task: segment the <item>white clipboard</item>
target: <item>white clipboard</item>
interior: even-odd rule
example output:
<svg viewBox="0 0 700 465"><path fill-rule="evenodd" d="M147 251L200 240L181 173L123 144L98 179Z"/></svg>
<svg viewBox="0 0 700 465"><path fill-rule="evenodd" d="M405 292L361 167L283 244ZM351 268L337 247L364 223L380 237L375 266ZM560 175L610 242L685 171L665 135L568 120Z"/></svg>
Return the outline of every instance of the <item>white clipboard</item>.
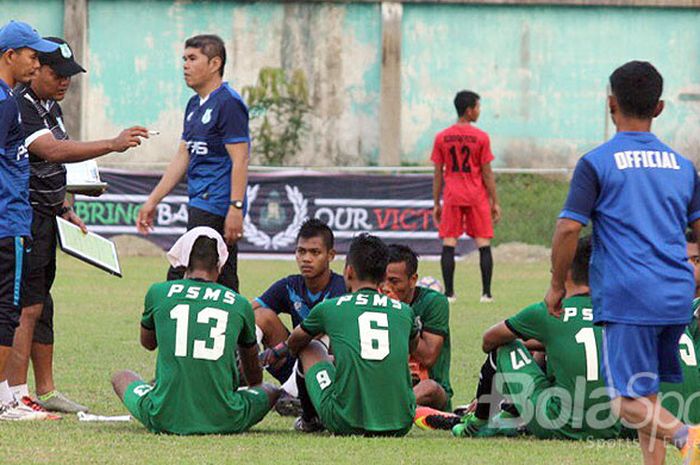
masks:
<svg viewBox="0 0 700 465"><path fill-rule="evenodd" d="M84 234L79 227L60 217L56 217L59 243L60 247L64 252L81 260L119 277L122 277L121 269L115 244L111 241L97 234L90 232Z"/></svg>

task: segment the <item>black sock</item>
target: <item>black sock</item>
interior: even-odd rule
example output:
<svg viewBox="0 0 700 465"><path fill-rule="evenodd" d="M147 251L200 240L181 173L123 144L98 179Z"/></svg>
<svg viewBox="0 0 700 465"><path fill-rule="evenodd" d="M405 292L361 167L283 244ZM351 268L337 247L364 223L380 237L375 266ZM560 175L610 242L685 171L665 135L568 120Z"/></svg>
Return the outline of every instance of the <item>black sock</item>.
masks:
<svg viewBox="0 0 700 465"><path fill-rule="evenodd" d="M455 247L449 246L443 246L441 257L441 266L444 284L445 286L445 295L449 297L454 295L454 280L455 262L454 257L455 251Z"/></svg>
<svg viewBox="0 0 700 465"><path fill-rule="evenodd" d="M480 259L480 266L482 278L482 295L485 295L491 297L491 282L493 270L493 260L490 246L479 247Z"/></svg>
<svg viewBox="0 0 700 465"><path fill-rule="evenodd" d="M492 393L493 379L496 373L496 351L494 350L488 354L487 358L481 368L479 376L479 381L476 394L477 398L477 405L475 413L476 417L482 420L486 420L489 419L492 404L489 402L482 402L481 399L487 399Z"/></svg>
<svg viewBox="0 0 700 465"><path fill-rule="evenodd" d="M304 378L299 371L295 371L297 385L298 391L298 395L302 409L302 419L307 422L318 416L318 415L309 396L306 386Z"/></svg>

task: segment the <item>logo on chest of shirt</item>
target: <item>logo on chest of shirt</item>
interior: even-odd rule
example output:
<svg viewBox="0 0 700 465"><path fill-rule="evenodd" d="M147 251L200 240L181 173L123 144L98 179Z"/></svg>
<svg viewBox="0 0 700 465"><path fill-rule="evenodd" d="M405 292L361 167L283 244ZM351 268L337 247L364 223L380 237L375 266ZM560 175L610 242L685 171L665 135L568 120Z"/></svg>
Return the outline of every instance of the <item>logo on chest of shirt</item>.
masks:
<svg viewBox="0 0 700 465"><path fill-rule="evenodd" d="M204 114L201 119L202 124L206 124L210 122L211 121L212 109L206 109Z"/></svg>
<svg viewBox="0 0 700 465"><path fill-rule="evenodd" d="M191 112L187 115L186 121L190 122L192 118L193 117L194 111L193 111Z"/></svg>
<svg viewBox="0 0 700 465"><path fill-rule="evenodd" d="M17 154L16 158L18 162L24 158L27 158L29 154L27 149L24 144L20 144L17 149Z"/></svg>

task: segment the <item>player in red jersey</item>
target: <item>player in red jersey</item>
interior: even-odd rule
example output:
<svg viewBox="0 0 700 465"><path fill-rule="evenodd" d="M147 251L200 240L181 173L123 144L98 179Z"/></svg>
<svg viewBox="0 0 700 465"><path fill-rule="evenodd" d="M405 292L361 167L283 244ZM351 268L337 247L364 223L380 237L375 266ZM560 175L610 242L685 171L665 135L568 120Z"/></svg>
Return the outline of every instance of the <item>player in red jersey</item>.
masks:
<svg viewBox="0 0 700 465"><path fill-rule="evenodd" d="M500 220L500 208L496 192L495 179L490 163L494 158L490 146L490 140L488 134L472 125L480 116L480 96L473 91L459 91L455 97L454 104L459 118L457 123L438 133L435 139L431 160L434 164L433 196L434 200L434 218L439 227L439 235L443 242L441 265L446 294L450 300L454 300L454 271L455 267L454 254L458 238L465 232L474 239L480 254L480 266L482 278L482 293L481 302L492 302L491 281L493 269L493 262L489 240L493 237L493 224Z"/></svg>

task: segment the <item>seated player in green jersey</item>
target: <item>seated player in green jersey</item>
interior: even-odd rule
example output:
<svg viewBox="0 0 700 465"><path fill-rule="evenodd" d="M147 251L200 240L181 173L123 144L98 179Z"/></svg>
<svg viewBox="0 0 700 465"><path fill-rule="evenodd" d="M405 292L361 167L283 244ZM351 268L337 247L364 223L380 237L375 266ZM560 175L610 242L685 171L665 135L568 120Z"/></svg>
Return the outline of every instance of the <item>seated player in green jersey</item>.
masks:
<svg viewBox="0 0 700 465"><path fill-rule="evenodd" d="M187 267L184 279L158 283L151 286L145 298L145 308L141 321L141 344L148 350L158 349L155 382L151 385L131 370L116 372L112 379L114 390L133 416L153 432L178 434L241 433L261 421L277 400L279 391L274 386L262 383L262 370L259 364L253 311L249 302L237 293L217 283L218 275L227 258L227 249L222 237L210 227L196 227L179 239L168 254L172 265ZM237 347L240 358L240 367L248 387L240 389L236 355Z"/></svg>
<svg viewBox="0 0 700 465"><path fill-rule="evenodd" d="M683 371L683 383L672 383L662 382L660 386L659 395L662 407L682 421L688 424L700 424L700 369L698 363L698 355L700 355L700 331L698 326L697 311L700 304L700 257L696 237L691 229L686 234L687 245L686 247L689 263L693 266L695 282L695 297L692 308L694 317L679 340L679 353Z"/></svg>
<svg viewBox="0 0 700 465"><path fill-rule="evenodd" d="M318 430L319 423L333 434L403 436L410 430L416 406L408 365L409 352L418 345L419 321L409 306L378 292L378 288L384 278L389 258L388 248L379 238L362 233L352 241L346 259L344 279L352 293L317 304L306 319L293 331L288 340L289 352L300 359L297 381L303 413L294 426L301 431ZM329 337L333 358L329 354L325 346L313 338L322 333Z"/></svg>
<svg viewBox="0 0 700 465"><path fill-rule="evenodd" d="M619 436L621 426L611 411L610 400L599 368L599 356L602 339L602 328L593 325L592 303L588 285L588 272L591 249L590 236L579 240L574 260L566 278L566 296L563 303L563 312L560 318L550 316L543 302L529 306L514 316L491 327L483 336L483 350L489 355L481 370L475 411L468 413L452 430L456 436L487 436L496 433L496 425L503 415L493 420L492 411L496 409L501 394L510 400L521 423L525 424L527 432L539 438L578 439L609 439ZM543 345L547 355L546 373L537 364L523 341L535 340Z"/></svg>
<svg viewBox="0 0 700 465"><path fill-rule="evenodd" d="M387 268L386 279L382 287L383 292L411 306L416 316L421 319L422 329L416 351L411 356L411 368L417 405L450 410L453 391L450 382L450 350L449 305L447 297L442 293L416 285L418 278L418 256L410 247L392 243L389 247L389 264ZM418 371L412 368L418 365ZM427 372L427 378L422 374Z"/></svg>

